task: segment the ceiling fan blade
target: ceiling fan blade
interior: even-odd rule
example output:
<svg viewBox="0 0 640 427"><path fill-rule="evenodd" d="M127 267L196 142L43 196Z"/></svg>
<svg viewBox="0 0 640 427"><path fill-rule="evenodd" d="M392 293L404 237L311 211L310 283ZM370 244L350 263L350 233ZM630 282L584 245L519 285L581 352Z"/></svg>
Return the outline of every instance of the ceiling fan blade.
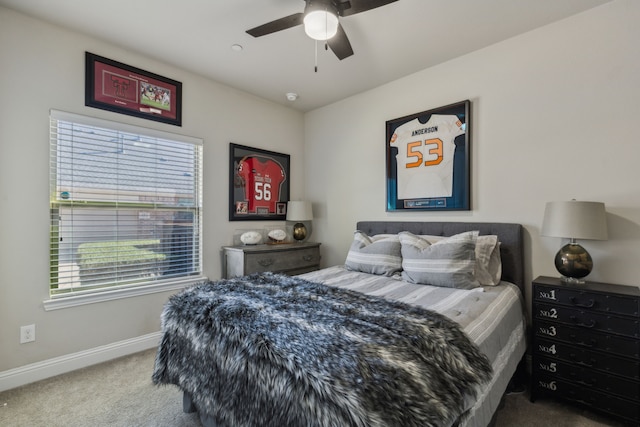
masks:
<svg viewBox="0 0 640 427"><path fill-rule="evenodd" d="M341 16L349 16L376 8L377 8L394 2L398 0L350 0L344 3L350 3L350 7L344 8L340 8L340 3L338 6Z"/></svg>
<svg viewBox="0 0 640 427"><path fill-rule="evenodd" d="M259 37L303 24L304 13L300 12L286 17L275 20L270 22L251 29L246 31L246 32L254 37Z"/></svg>
<svg viewBox="0 0 640 427"><path fill-rule="evenodd" d="M338 30L336 35L327 41L328 45L337 57L341 60L352 55L354 53L348 38L341 24L338 24Z"/></svg>

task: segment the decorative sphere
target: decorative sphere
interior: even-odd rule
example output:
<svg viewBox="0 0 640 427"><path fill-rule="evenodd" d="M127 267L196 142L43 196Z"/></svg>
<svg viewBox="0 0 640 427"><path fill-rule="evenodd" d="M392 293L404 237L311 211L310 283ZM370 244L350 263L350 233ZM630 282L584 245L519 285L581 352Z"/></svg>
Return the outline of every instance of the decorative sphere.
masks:
<svg viewBox="0 0 640 427"><path fill-rule="evenodd" d="M588 252L580 245L573 243L569 243L561 248L556 255L555 260L555 264L556 268L563 276L573 278L582 278L588 275L592 271L593 265L592 259Z"/></svg>
<svg viewBox="0 0 640 427"><path fill-rule="evenodd" d="M305 239L307 234L307 231L305 226L301 223L296 223L294 226L293 231L293 235L294 239L300 241Z"/></svg>

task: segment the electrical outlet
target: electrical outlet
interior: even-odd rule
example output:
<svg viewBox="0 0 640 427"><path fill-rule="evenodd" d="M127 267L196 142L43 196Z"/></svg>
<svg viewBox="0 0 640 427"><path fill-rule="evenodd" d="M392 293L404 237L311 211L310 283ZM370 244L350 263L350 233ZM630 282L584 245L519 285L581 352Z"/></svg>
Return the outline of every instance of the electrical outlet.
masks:
<svg viewBox="0 0 640 427"><path fill-rule="evenodd" d="M35 341L35 324L30 324L32 325L21 326L20 331L20 343L22 344Z"/></svg>

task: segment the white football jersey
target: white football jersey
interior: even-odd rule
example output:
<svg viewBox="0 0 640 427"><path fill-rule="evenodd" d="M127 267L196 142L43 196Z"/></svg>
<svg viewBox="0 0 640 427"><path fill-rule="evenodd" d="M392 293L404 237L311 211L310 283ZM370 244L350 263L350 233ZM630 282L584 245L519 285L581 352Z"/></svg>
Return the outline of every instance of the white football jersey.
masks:
<svg viewBox="0 0 640 427"><path fill-rule="evenodd" d="M454 138L465 133L465 126L456 115L437 115L433 114L427 123L421 123L417 118L398 127L389 142L390 146L396 146L398 150L396 157L397 173L397 199L452 197L453 177L453 163L455 148Z"/></svg>

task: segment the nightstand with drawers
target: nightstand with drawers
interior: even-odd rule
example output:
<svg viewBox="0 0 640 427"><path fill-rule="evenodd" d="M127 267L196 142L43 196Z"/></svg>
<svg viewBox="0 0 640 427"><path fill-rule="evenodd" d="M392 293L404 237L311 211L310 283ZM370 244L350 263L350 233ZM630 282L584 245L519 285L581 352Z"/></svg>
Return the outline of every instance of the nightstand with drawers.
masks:
<svg viewBox="0 0 640 427"><path fill-rule="evenodd" d="M242 276L254 273L267 271L292 275L300 274L320 269L320 243L306 242L302 243L248 245L223 247L223 278Z"/></svg>
<svg viewBox="0 0 640 427"><path fill-rule="evenodd" d="M539 277L533 281L532 306L532 327L533 333L531 402L540 396L550 396L582 404L636 425L640 423L640 291L637 287L591 282L577 285L563 283L559 278Z"/></svg>

